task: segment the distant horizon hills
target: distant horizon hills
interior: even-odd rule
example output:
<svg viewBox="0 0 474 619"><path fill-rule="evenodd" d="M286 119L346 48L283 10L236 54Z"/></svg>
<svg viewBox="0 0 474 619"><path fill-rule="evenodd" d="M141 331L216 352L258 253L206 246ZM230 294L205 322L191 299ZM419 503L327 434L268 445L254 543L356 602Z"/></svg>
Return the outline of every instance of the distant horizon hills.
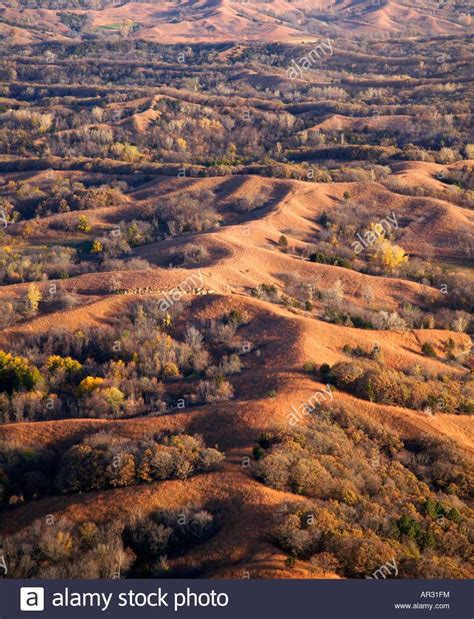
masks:
<svg viewBox="0 0 474 619"><path fill-rule="evenodd" d="M232 42L265 42L310 43L324 36L343 36L368 37L434 35L462 35L472 33L472 19L467 1L461 0L448 8L440 8L438 3L430 0L417 1L373 0L277 0L270 2L250 2L231 0L198 0L122 2L103 0L9 0L0 3L0 40L22 44L53 40L72 40L86 36L141 39L168 44Z"/></svg>

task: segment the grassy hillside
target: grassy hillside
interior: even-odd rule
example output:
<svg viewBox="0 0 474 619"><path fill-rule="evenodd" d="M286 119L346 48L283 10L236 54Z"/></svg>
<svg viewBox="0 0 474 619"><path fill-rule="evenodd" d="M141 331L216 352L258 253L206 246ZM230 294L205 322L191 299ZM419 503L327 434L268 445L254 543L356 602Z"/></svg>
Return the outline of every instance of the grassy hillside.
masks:
<svg viewBox="0 0 474 619"><path fill-rule="evenodd" d="M342 2L325 7L302 1L251 5L226 2L79 5L68 2L0 3L0 550L11 577L65 577L366 578L388 562L395 562L399 578L472 578L473 507L474 401L472 341L473 175L474 143L470 113L472 44L468 6L457 1L449 8L424 2Z"/></svg>

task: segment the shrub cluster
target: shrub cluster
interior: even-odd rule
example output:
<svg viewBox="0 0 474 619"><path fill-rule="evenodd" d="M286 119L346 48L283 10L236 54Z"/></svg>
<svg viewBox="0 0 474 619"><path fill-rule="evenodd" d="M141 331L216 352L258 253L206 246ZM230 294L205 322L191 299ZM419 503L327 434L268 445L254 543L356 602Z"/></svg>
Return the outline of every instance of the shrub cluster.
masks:
<svg viewBox="0 0 474 619"><path fill-rule="evenodd" d="M439 376L423 375L419 368L412 368L416 373L411 375L394 369L385 367L379 363L367 361L357 361L353 362L340 362L331 367L327 379L339 388L352 393L364 399L379 403L397 405L420 410L428 408L432 411L464 413L470 414L474 413L474 386L471 375L467 374L461 377L446 375Z"/></svg>
<svg viewBox="0 0 474 619"><path fill-rule="evenodd" d="M426 445L422 454L396 436L372 422L342 409L319 408L307 426L287 431L279 430L262 435L255 447L254 474L259 481L279 490L306 497L307 501L285 504L279 511L272 533L274 542L293 557L311 561L314 566L326 566L346 577L361 578L369 576L388 561L396 560L400 577L447 578L463 578L472 576L468 546L472 541L472 512L462 499L469 485L469 463L456 452L443 467L444 482L438 483L441 471L430 472L431 458L424 464L430 446ZM437 448L449 451L450 446L441 443Z"/></svg>
<svg viewBox="0 0 474 619"><path fill-rule="evenodd" d="M127 313L104 329L86 328L71 332L58 329L39 335L24 335L12 343L12 352L2 352L0 359L0 419L4 422L72 417L117 417L141 414L162 414L179 400L182 406L229 400L233 395L233 389L226 377L241 372L241 360L234 350L239 349L240 339L236 333L240 324L226 316L219 320L214 319L203 325L201 330L190 324L186 326L182 342L175 338L174 316L181 310L176 303L169 311L163 309L158 299L131 303ZM15 352L28 350L28 359Z"/></svg>
<svg viewBox="0 0 474 619"><path fill-rule="evenodd" d="M46 520L36 521L29 527L4 540L0 547L1 556L5 558L8 578L83 579L100 579L177 576L185 575L174 571L171 565L172 558L183 556L191 549L215 535L219 528L218 518L215 513L200 508L194 509L186 508L180 511L166 510L154 512L145 517L134 516L100 524L89 521L74 523L64 517L57 521L51 514Z"/></svg>
<svg viewBox="0 0 474 619"><path fill-rule="evenodd" d="M108 579L121 577L128 572L135 558L130 549L126 549L120 537L124 526L116 522L111 522L99 525L89 521L75 524L64 518L56 522L51 514L52 521L38 520L32 526L4 539L0 547L7 565L7 578L78 579L82 578L101 579Z"/></svg>
<svg viewBox="0 0 474 619"><path fill-rule="evenodd" d="M5 446L0 457L0 494L3 504L13 503L38 497L46 494L86 492L173 479L185 479L193 475L216 469L224 457L217 449L205 447L202 437L183 434L169 434L153 436L139 440L125 438L105 432L100 432L89 436L61 452L60 448L45 450L16 449Z"/></svg>
<svg viewBox="0 0 474 619"><path fill-rule="evenodd" d="M218 450L205 447L202 438L185 434L171 435L148 441L139 441L119 438L107 433L100 433L91 436L66 451L61 459L55 484L59 492L65 493L97 490L114 487L120 487L175 478L185 479L196 473L214 470L224 457Z"/></svg>
<svg viewBox="0 0 474 619"><path fill-rule="evenodd" d="M170 574L168 557L178 556L215 535L219 527L217 516L206 510L184 509L152 512L147 518L133 520L124 530L123 537L126 546L132 549L137 559L130 572L131 577L157 577Z"/></svg>

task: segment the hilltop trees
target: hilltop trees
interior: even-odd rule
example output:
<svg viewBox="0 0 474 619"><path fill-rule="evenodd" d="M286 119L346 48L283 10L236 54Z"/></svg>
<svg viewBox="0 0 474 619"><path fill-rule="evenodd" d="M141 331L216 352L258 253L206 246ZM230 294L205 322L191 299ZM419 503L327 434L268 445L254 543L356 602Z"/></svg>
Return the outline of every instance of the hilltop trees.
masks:
<svg viewBox="0 0 474 619"><path fill-rule="evenodd" d="M87 492L174 479L186 479L194 475L213 471L219 468L224 456L218 449L207 447L201 436L175 433L145 436L141 440L117 436L104 432L89 435L68 448L40 449L14 449L3 445L0 455L0 493L5 504L13 495L26 500L49 494Z"/></svg>
<svg viewBox="0 0 474 619"><path fill-rule="evenodd" d="M125 486L138 483L175 478L184 479L194 474L214 469L221 461L223 456L218 450L206 448L201 438L184 435L171 435L158 441L147 441L139 443L129 440L119 439L105 433L92 436L82 443L69 449L61 459L56 484L59 491L66 493Z"/></svg>
<svg viewBox="0 0 474 619"><path fill-rule="evenodd" d="M337 362L328 372L327 378L338 387L370 401L403 406L420 410L428 409L433 412L453 412L470 414L474 409L474 388L468 374L460 378L453 376L425 376L424 380L420 380L417 376L386 367L379 363L373 361ZM431 352L433 347L425 346L423 353Z"/></svg>

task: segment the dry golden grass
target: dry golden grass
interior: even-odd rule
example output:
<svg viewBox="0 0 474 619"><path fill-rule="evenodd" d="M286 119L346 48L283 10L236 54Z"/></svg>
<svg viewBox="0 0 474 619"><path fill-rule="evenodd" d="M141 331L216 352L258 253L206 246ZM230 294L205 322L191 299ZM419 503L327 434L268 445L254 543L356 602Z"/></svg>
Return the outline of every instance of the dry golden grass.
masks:
<svg viewBox="0 0 474 619"><path fill-rule="evenodd" d="M359 290L366 281L373 286L376 299L395 309L400 302L430 296L436 299L436 292L426 286L394 278L375 277L332 266L311 263L276 250L274 245L283 231L294 245L310 240L317 229L316 219L325 209L338 208L345 190L358 200L376 200L402 215L409 198L392 193L376 182L320 184L249 177L199 179L161 179L131 193L122 206L93 212L95 222L106 225L132 207L136 212L155 197L156 185L172 194L184 188L216 190L224 224L216 230L199 235L199 241L208 248L213 258L202 270L205 287L214 293L201 297L188 296L191 304L187 317L218 317L230 309L241 309L252 319L241 335L261 351L258 358L254 351L244 358L245 370L234 380L236 400L223 404L195 407L175 414L127 420L92 420L78 419L1 425L0 438L12 445L47 445L78 438L94 430L105 429L124 436L137 437L169 429L202 434L206 442L225 451L226 459L223 470L182 481L171 481L80 495L46 498L23 505L1 516L0 531L7 534L49 514L79 521L90 519L104 521L135 513L146 514L159 507L175 508L214 503L226 510L226 524L215 537L185 556L187 565L206 565L206 575L220 577L320 578L298 562L289 573L284 557L267 539L269 526L284 503L293 502L296 496L270 489L254 481L246 465L256 438L263 431L288 424L291 407L304 402L324 386L301 371L304 361L333 364L348 357L341 351L345 344L370 349L376 339L390 368L408 368L417 363L436 373L445 367L441 361L420 355L421 344L429 340L439 347L451 336L460 347L467 345L468 336L440 330L399 332L369 331L329 324L302 312L249 297L249 289L265 282L282 286L282 274L290 272L328 287L338 279L343 282L349 299L360 304ZM442 414L430 418L416 411L359 400L346 393L336 392L333 400L407 438L427 436L452 439L467 454L474 454L474 427L472 417ZM119 296L108 294L103 272L74 278L61 284L84 295L87 304L78 308L49 314L4 330L1 343L21 332L45 332L58 326L70 329L103 325L141 295ZM470 223L468 213L448 203L426 200L426 209L433 208L433 221L414 228L418 241L439 242L447 250L450 230ZM165 290L177 285L198 269L170 269L157 266L149 270L121 273L124 287L157 286ZM270 204L253 214L236 217L226 211L225 204L240 197L249 197L263 193L271 196ZM418 177L431 178L438 168L431 164L405 164L396 172L418 183ZM139 249L137 254L157 264L164 244L152 244ZM24 294L28 284L5 287L1 294ZM170 246L182 244L183 240L166 241Z"/></svg>

